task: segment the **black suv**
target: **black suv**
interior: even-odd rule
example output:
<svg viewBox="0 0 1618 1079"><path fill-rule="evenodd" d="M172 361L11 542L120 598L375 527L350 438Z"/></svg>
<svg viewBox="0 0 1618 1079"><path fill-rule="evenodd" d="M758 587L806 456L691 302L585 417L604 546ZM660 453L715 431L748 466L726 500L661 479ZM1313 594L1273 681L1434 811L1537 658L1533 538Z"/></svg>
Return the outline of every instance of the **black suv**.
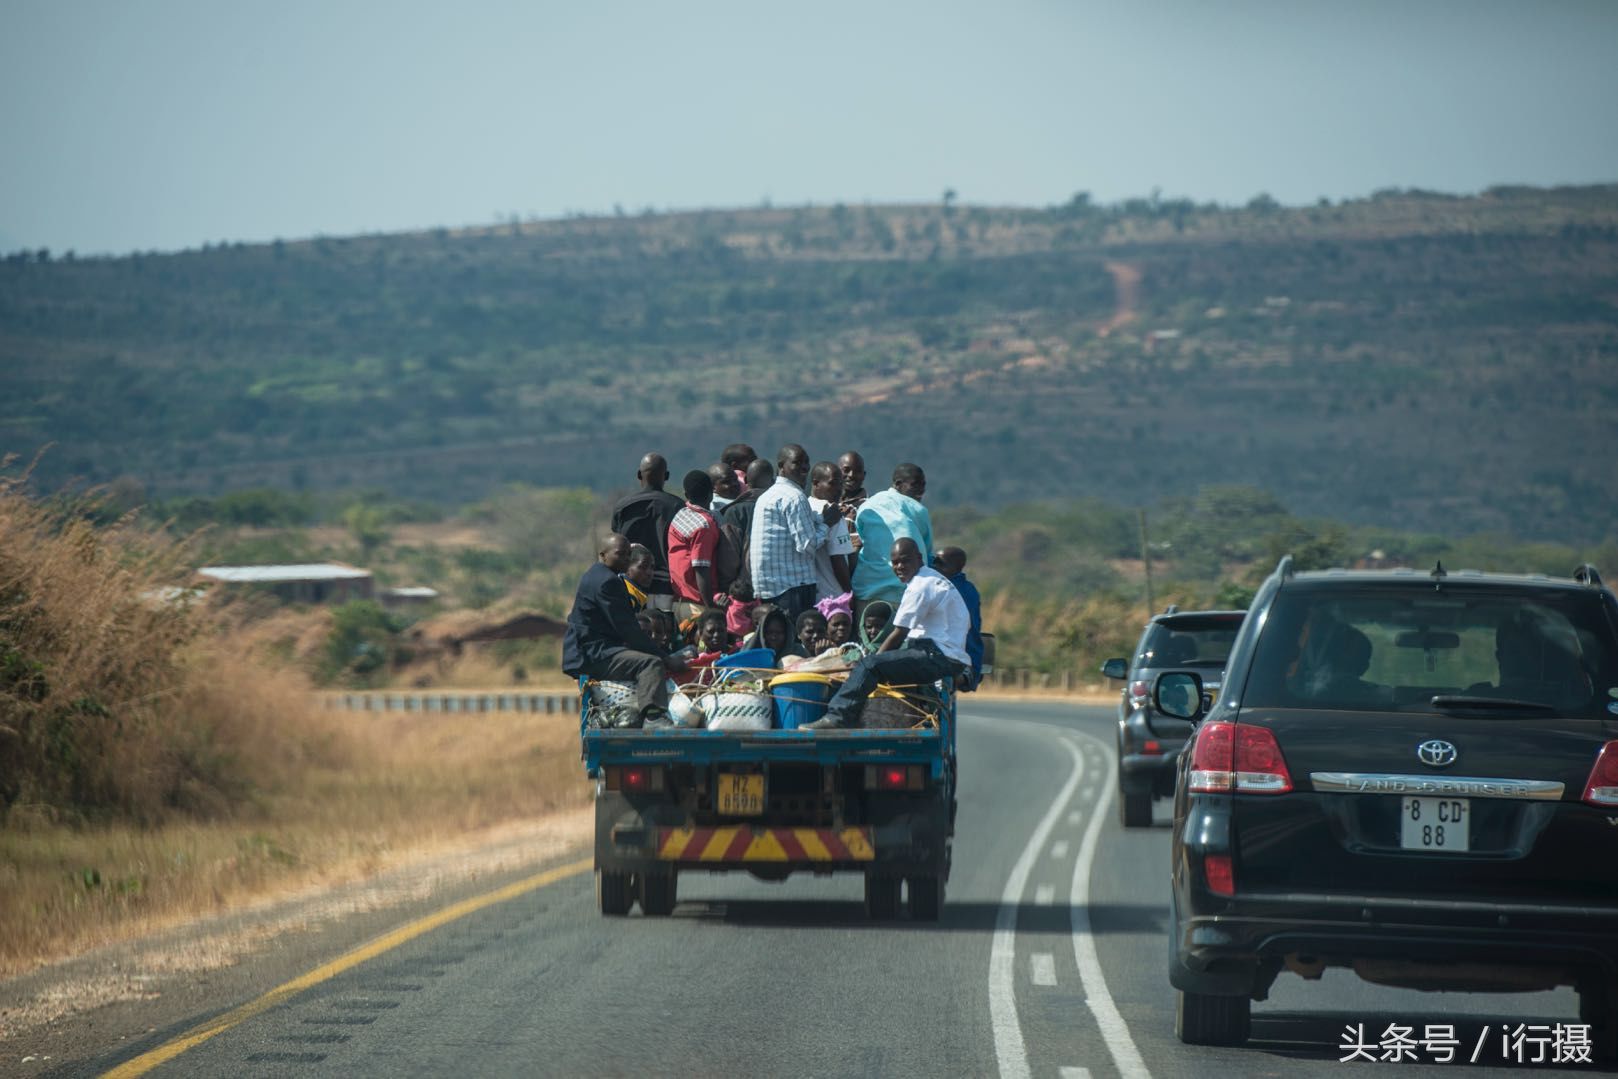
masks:
<svg viewBox="0 0 1618 1079"><path fill-rule="evenodd" d="M1136 648L1133 662L1120 658L1106 660L1101 669L1106 677L1125 682L1120 694L1117 739L1118 808L1121 823L1126 829L1151 825L1153 799L1173 795L1176 759L1193 729L1189 722L1164 716L1152 708L1149 691L1155 677L1169 670L1193 670L1199 673L1210 704L1219 691L1219 676L1246 612L1239 611L1180 612L1174 606L1150 619Z"/></svg>
<svg viewBox="0 0 1618 1079"><path fill-rule="evenodd" d="M1239 1044L1249 1036L1250 1009L1283 970L1318 979L1325 966L1346 967L1373 983L1427 989L1524 992L1572 985L1597 1055L1618 1054L1618 601L1589 566L1567 579L1435 571L1296 573L1285 558L1259 592L1227 663L1223 693L1206 715L1195 673L1166 673L1152 687L1158 709L1201 722L1180 761L1174 807L1170 980L1178 992L1177 1035L1192 1044Z"/></svg>

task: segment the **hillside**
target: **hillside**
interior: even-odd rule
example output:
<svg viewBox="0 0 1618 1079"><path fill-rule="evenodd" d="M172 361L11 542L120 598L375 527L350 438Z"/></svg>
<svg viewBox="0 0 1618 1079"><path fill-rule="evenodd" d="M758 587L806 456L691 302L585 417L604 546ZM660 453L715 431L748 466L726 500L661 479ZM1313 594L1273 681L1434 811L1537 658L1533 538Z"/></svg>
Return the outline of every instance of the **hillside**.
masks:
<svg viewBox="0 0 1618 1079"><path fill-rule="evenodd" d="M941 205L738 210L574 220L88 260L15 255L0 263L0 449L26 453L56 442L34 475L43 485L131 476L160 497L249 486L388 489L401 497L470 501L508 483L628 487L640 451L660 447L678 471L710 462L722 444L741 438L768 452L783 440L802 440L817 458L858 447L879 477L900 457L928 467L930 500L943 506L1091 495L1139 505L1215 483L1265 487L1298 513L1447 534L1488 531L1572 541L1599 540L1618 528L1618 186L1570 189L1496 189L1474 199L1394 191L1351 203L1285 210L1261 198L1239 210L1146 199L1099 207L1082 198L1048 211Z"/></svg>

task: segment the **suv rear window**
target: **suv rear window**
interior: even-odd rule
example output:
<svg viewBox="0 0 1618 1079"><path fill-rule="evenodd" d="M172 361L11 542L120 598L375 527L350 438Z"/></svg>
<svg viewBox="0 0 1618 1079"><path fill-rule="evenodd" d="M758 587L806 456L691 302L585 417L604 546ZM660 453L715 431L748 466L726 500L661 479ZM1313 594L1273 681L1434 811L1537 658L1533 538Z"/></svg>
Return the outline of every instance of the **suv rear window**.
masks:
<svg viewBox="0 0 1618 1079"><path fill-rule="evenodd" d="M1164 668L1169 667L1223 669L1242 622L1242 616L1216 617L1191 617L1157 621L1151 624L1143 636L1136 660L1137 668Z"/></svg>
<svg viewBox="0 0 1618 1079"><path fill-rule="evenodd" d="M1547 706L1564 715L1606 716L1609 704L1618 706L1618 654L1615 631L1597 594L1558 589L1394 588L1360 585L1352 587L1283 589L1277 596L1261 635L1244 698L1252 706L1390 711L1429 711L1434 695L1459 695L1519 699Z"/></svg>

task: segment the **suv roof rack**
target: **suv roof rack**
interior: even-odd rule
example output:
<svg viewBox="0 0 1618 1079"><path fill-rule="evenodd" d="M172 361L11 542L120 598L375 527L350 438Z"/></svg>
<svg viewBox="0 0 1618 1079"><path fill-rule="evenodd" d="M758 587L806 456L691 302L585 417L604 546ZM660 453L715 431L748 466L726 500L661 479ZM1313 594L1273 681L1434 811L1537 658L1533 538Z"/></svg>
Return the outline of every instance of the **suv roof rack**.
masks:
<svg viewBox="0 0 1618 1079"><path fill-rule="evenodd" d="M1577 582L1590 587L1599 588L1603 587L1603 581L1598 571L1592 564L1584 563L1577 567L1573 573L1573 579Z"/></svg>
<svg viewBox="0 0 1618 1079"><path fill-rule="evenodd" d="M1179 608L1177 604L1170 604L1164 609L1163 614L1168 615L1178 614Z"/></svg>
<svg viewBox="0 0 1618 1079"><path fill-rule="evenodd" d="M1278 575L1283 579L1289 579L1294 575L1293 564L1293 557L1290 553L1282 557L1278 563L1275 572Z"/></svg>

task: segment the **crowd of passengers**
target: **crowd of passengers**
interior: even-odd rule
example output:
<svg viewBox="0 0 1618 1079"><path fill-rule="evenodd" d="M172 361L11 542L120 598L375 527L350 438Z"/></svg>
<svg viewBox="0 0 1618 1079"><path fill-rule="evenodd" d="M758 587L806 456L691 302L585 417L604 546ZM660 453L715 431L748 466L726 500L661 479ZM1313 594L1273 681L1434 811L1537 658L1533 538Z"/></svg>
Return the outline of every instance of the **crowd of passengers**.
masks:
<svg viewBox="0 0 1618 1079"><path fill-rule="evenodd" d="M865 459L855 450L813 465L801 444L782 446L773 465L739 442L725 448L716 464L684 474L680 497L665 490L671 476L664 456L649 452L638 463L639 490L618 501L595 563L581 578L564 639L563 668L570 676L633 683L635 703L615 720L621 726L654 726L668 723L668 683L705 682L717 661L742 650L767 650L773 670L804 666L847 675L815 729L852 726L865 699L879 685L922 685L946 679L962 690L975 689L982 677L983 650L979 593L965 575L966 552L958 547L934 548L923 469L908 461L893 468L890 488L867 494Z"/></svg>

